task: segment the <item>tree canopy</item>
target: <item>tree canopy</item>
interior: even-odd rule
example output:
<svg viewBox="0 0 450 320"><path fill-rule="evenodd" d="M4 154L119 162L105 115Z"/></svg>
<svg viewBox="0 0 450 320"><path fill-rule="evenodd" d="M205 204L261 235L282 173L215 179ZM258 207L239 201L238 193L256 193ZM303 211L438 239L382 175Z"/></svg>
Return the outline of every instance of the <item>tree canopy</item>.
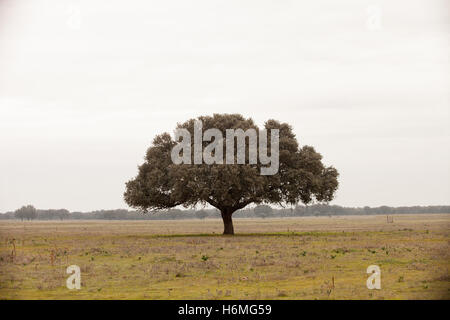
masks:
<svg viewBox="0 0 450 320"><path fill-rule="evenodd" d="M266 205L258 205L254 208L254 212L256 216L260 217L265 218L271 215L273 211L273 210L270 206Z"/></svg>
<svg viewBox="0 0 450 320"><path fill-rule="evenodd" d="M333 167L326 167L322 162L322 156L310 146L300 147L290 125L273 120L267 120L263 128L269 133L271 129L279 129L279 171L273 175L260 175L261 163L253 164L173 164L171 157L171 150L177 144L168 133L163 133L155 137L152 145L147 151L144 163L139 167L137 176L126 184L124 199L132 207L145 211L171 208L181 205L185 207L208 204L220 210L224 223L224 234L233 234L232 213L252 203L261 204L295 205L301 202L306 204L313 201L327 202L332 200L338 185L338 171ZM203 116L198 118L203 124L203 131L215 128L220 130L225 138L226 129L239 129L246 130L252 128L259 132L259 129L251 119L238 114L215 114L211 116ZM193 137L195 119L191 119L183 123L178 124L177 128L187 129ZM203 141L203 148L210 143ZM190 142L194 144L194 138Z"/></svg>
<svg viewBox="0 0 450 320"><path fill-rule="evenodd" d="M28 205L20 208L15 211L15 217L20 219L23 220L23 219L32 220L36 218L37 216L37 211L34 206L30 205Z"/></svg>

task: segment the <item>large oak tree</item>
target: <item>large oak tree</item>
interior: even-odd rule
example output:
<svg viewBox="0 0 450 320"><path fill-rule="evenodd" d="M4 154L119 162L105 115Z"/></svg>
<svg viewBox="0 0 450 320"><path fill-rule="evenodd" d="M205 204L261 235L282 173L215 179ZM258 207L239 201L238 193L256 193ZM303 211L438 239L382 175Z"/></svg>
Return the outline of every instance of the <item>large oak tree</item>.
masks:
<svg viewBox="0 0 450 320"><path fill-rule="evenodd" d="M310 146L304 146L300 148L290 125L273 120L268 120L265 125L270 143L270 129L279 129L279 171L274 175L260 175L261 164L226 164L173 164L171 157L172 148L177 144L167 132L155 137L152 145L147 151L144 163L139 167L137 176L126 184L124 199L130 206L144 211L166 209L181 205L185 207L208 204L220 210L224 225L224 234L234 234L232 216L234 212L252 203L263 204L295 205L300 202L307 204L312 201L325 202L331 201L338 186L338 172L334 167L325 167L321 161L322 156ZM241 129L246 130L252 128L259 132L259 128L255 124L252 119L246 119L240 114L215 114L211 116L203 116L198 118L203 124L203 131L213 128L219 129L225 138L226 129ZM194 143L194 127L195 119L191 119L178 125L177 128L186 128L191 134L191 142ZM204 147L211 142L203 142Z"/></svg>

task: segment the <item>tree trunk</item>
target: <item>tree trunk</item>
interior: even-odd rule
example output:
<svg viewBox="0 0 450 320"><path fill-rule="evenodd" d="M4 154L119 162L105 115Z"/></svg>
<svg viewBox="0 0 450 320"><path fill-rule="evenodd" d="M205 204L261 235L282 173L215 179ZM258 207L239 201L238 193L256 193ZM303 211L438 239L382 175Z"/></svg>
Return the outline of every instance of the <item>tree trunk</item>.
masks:
<svg viewBox="0 0 450 320"><path fill-rule="evenodd" d="M226 235L234 235L234 229L233 225L232 216L233 211L232 211L228 209L223 209L225 210L221 210L221 213L224 225L224 230L223 234Z"/></svg>

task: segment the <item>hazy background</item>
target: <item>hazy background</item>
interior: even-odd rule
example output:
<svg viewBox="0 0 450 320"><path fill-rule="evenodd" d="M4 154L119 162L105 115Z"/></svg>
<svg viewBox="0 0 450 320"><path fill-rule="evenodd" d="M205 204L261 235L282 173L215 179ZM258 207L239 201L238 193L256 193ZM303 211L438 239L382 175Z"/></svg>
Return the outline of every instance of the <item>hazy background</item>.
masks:
<svg viewBox="0 0 450 320"><path fill-rule="evenodd" d="M128 1L0 0L0 212L13 210L24 204L32 204L39 208L64 208L78 210L126 207L122 199L125 182L134 176L154 136L165 131L172 132L177 122L204 114L237 112L252 118L260 125L270 117L292 124L300 143L313 145L322 154L327 165L334 165L340 172L340 188L334 203L347 206L408 205L450 204L450 153L449 0L393 1L335 0L321 1L199 1Z"/></svg>

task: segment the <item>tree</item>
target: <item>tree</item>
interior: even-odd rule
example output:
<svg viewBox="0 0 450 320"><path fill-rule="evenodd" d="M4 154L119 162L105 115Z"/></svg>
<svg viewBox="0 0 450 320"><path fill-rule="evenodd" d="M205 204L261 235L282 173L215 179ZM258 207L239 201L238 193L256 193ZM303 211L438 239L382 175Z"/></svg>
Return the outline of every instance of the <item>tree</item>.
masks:
<svg viewBox="0 0 450 320"><path fill-rule="evenodd" d="M21 219L23 222L23 219L32 220L36 218L37 216L37 211L34 206L30 205L28 205L20 208L15 211L15 217Z"/></svg>
<svg viewBox="0 0 450 320"><path fill-rule="evenodd" d="M195 214L196 218L200 219L204 219L208 216L208 212L207 212L204 210L198 210L200 211L196 211Z"/></svg>
<svg viewBox="0 0 450 320"><path fill-rule="evenodd" d="M57 215L58 217L61 221L65 219L68 219L70 216L70 212L66 209L61 209L57 211Z"/></svg>
<svg viewBox="0 0 450 320"><path fill-rule="evenodd" d="M177 144L167 132L155 137L152 145L147 151L144 163L139 167L137 176L126 183L124 198L127 204L142 211L167 209L182 205L187 208L199 204L204 205L208 204L220 210L224 225L224 234L234 234L232 214L250 204L272 203L282 205L287 204L294 205L299 202L308 203L312 201L325 202L332 200L338 185L338 171L332 167L326 167L321 163L322 156L310 146L300 148L290 125L269 119L264 125L270 142L270 130L279 129L279 171L272 175L261 175L262 164L236 164L236 155L234 164L173 164L171 156L172 148ZM217 128L225 138L227 129L256 130L259 134L259 129L251 119L246 119L240 114L215 114L211 116L203 116L198 118L203 124L202 132L208 129ZM194 132L195 118L177 125L177 129L186 129L191 135L191 144L194 145ZM210 143L203 141L203 149ZM247 147L249 139L245 139ZM250 152L246 152L247 160Z"/></svg>
<svg viewBox="0 0 450 320"><path fill-rule="evenodd" d="M259 205L254 208L254 212L257 217L260 217L265 218L271 215L273 211L273 210L270 206L266 205Z"/></svg>

